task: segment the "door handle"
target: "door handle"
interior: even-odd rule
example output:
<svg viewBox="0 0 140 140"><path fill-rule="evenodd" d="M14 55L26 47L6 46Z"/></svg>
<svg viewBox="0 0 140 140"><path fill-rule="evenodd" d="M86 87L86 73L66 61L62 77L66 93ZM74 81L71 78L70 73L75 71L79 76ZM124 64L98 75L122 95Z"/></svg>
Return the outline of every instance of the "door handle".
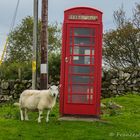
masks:
<svg viewBox="0 0 140 140"><path fill-rule="evenodd" d="M67 57L65 57L65 62L68 63L69 62L69 58Z"/></svg>

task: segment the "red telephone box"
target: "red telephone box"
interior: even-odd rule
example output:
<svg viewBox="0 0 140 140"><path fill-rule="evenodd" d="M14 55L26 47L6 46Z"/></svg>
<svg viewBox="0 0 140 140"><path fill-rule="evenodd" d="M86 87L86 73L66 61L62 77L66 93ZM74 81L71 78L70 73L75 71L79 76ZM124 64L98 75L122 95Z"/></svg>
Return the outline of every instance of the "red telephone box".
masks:
<svg viewBox="0 0 140 140"><path fill-rule="evenodd" d="M65 11L64 16L62 43L61 76L60 85L60 112L62 116L67 115L86 115L99 117L100 111L100 106L101 84L101 71L102 49L102 12L93 8L85 7L75 7Z"/></svg>

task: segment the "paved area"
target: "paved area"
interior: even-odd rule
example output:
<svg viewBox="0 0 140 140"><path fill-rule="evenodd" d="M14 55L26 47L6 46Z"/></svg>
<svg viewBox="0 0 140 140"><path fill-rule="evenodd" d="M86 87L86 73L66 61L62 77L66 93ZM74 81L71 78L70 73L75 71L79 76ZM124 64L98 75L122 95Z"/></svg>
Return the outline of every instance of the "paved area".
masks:
<svg viewBox="0 0 140 140"><path fill-rule="evenodd" d="M61 117L57 120L64 121L81 121L92 122L96 122L109 123L109 121L95 118L89 117L82 117L68 116L63 116L65 117Z"/></svg>

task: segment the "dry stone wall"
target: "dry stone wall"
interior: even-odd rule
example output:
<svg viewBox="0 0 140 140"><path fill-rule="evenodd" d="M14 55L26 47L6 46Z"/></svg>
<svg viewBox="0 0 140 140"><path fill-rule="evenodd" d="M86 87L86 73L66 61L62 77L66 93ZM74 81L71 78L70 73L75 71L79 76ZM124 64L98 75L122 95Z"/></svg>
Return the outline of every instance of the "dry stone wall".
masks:
<svg viewBox="0 0 140 140"><path fill-rule="evenodd" d="M130 70L120 71L103 71L102 84L102 97L104 98L118 96L125 94L129 92L130 93L136 93L140 94L140 69L135 70L128 69ZM23 81L17 80L0 80L0 103L3 102L11 100L18 99L22 91L26 89L30 89L32 84L31 81L32 80L21 80ZM38 86L39 88L39 83Z"/></svg>
<svg viewBox="0 0 140 140"><path fill-rule="evenodd" d="M32 84L31 85L31 80L21 80L23 81L17 80L0 80L0 103L3 102L15 99L18 99L22 91L26 89L30 89Z"/></svg>
<svg viewBox="0 0 140 140"><path fill-rule="evenodd" d="M140 69L134 69L136 70L132 69L134 70L130 69L126 69L128 70L120 71L105 71L103 72L102 85L102 97L106 98L107 97L117 96L122 95L128 93L139 93L140 95Z"/></svg>

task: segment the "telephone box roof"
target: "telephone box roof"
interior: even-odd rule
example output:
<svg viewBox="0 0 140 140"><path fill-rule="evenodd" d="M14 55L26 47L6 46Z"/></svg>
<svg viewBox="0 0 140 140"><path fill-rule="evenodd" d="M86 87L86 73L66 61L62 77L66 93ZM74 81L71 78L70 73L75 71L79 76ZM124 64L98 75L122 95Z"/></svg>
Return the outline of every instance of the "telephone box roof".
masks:
<svg viewBox="0 0 140 140"><path fill-rule="evenodd" d="M90 7L74 7L72 8L67 9L63 12L66 12L77 9L87 9L96 11L102 14L103 12L97 9Z"/></svg>

